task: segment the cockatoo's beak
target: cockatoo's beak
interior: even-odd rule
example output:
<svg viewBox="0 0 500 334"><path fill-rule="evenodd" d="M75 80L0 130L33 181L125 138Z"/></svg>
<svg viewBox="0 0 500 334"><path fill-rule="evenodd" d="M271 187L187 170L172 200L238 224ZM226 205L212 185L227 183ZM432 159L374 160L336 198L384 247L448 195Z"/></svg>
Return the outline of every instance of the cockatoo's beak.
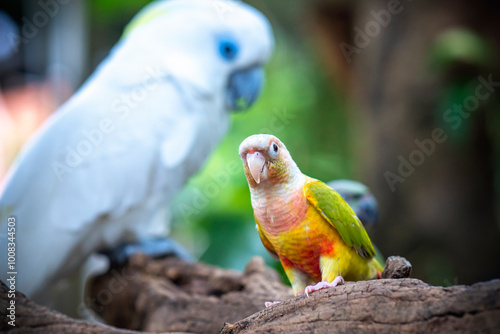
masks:
<svg viewBox="0 0 500 334"><path fill-rule="evenodd" d="M242 111L248 109L256 100L260 94L263 85L264 77L264 72L262 66L258 66L247 69L238 71L230 76L226 94L226 109L233 111Z"/></svg>
<svg viewBox="0 0 500 334"><path fill-rule="evenodd" d="M258 151L253 152L255 153L247 153L246 158L247 164L250 172L253 178L257 184L259 184L261 180L261 176L265 166L266 161L263 155L263 154Z"/></svg>

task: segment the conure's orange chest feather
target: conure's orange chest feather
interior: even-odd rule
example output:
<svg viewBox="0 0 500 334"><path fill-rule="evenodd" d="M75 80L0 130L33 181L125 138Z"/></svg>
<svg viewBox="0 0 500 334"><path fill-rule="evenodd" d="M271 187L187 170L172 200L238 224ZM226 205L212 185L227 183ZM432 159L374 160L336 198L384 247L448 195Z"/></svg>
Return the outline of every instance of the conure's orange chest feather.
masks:
<svg viewBox="0 0 500 334"><path fill-rule="evenodd" d="M347 247L337 231L308 201L303 189L302 187L288 196L280 194L268 195L253 203L255 218L265 246L271 251L275 252L285 269L289 267L295 267L308 274L314 281L318 282L322 280L322 275L320 265L320 257L347 258L354 259L339 269L340 275L349 280L357 280L370 278L369 273L359 269L364 261L359 256L352 247Z"/></svg>

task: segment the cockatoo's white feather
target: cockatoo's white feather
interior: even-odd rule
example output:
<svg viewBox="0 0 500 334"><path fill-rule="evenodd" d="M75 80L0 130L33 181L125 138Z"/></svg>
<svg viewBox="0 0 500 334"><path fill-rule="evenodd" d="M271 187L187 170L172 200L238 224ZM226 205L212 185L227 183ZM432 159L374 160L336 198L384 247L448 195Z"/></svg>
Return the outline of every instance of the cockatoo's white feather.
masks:
<svg viewBox="0 0 500 334"><path fill-rule="evenodd" d="M238 2L199 0L156 1L146 8L147 14L140 14L107 58L77 93L53 115L24 148L8 175L0 201L1 254L7 254L7 217L16 217L16 252L17 290L32 296L41 292L48 286L76 269L91 252L122 242L150 236L157 227L147 228L157 213L182 187L188 178L200 168L228 128L227 89L241 89L230 85L233 76L262 66L269 58L273 45L271 29L264 16L246 4ZM233 60L223 59L216 45L226 39L237 44L238 55ZM7 271L7 255L0 262L0 279L5 280Z"/></svg>

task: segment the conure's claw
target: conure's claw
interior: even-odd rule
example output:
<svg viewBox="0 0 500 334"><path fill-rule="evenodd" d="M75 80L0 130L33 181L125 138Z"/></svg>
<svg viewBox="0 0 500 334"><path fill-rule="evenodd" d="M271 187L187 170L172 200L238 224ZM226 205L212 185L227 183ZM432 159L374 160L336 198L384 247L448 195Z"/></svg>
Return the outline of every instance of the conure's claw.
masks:
<svg viewBox="0 0 500 334"><path fill-rule="evenodd" d="M265 304L266 308L267 308L274 305L281 303L280 301L276 301L272 302L265 302Z"/></svg>
<svg viewBox="0 0 500 334"><path fill-rule="evenodd" d="M142 253L153 258L162 258L170 256L173 256L181 258L187 261L195 261L192 255L179 244L170 238L158 238L154 239L144 240L133 243L125 243L109 249L101 250L100 253L108 257L112 268L121 267L127 264L129 258L136 253Z"/></svg>
<svg viewBox="0 0 500 334"><path fill-rule="evenodd" d="M304 291L308 298L310 293L324 289L334 287L340 284L340 285L344 284L344 280L342 276L337 276L331 283L325 282L327 281L322 281L314 285L307 286Z"/></svg>

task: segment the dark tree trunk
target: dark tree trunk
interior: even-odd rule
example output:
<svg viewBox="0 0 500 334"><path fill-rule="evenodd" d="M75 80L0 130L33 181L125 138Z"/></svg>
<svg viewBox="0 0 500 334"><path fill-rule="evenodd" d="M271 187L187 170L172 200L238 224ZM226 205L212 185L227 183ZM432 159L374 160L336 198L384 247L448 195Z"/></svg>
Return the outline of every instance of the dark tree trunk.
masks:
<svg viewBox="0 0 500 334"><path fill-rule="evenodd" d="M496 107L498 91L494 91L484 100L477 99L475 88L482 84L481 93L486 94L490 88L498 90L498 86L487 88L479 77L500 82L498 55L500 37L499 4L485 0L472 3L468 1L407 1L403 0L384 25L376 22L382 10L389 13L389 5L397 1L369 0L346 6L352 11L346 17L355 17L349 33L331 23L339 5L335 2L323 3L315 15L323 28L320 32L329 31L332 45L328 50L336 48L337 52L329 54L332 64L327 68L337 68L340 61L351 70L349 91L358 111L351 114L358 128L354 135L360 159L360 173L378 199L380 207L380 223L372 233L374 241L384 254L398 253L410 259L415 268L415 276L436 284L470 283L500 277L500 236L496 213L498 203L495 192L495 164L495 153L498 149L498 124L491 124L498 119ZM448 45L452 39L445 34L455 31L465 40L457 43L471 54L480 56L461 56ZM456 103L464 105L475 100L481 104L466 117L454 112L445 114ZM448 97L460 90L461 84L471 92L454 99ZM442 53L453 54L444 61L435 54L438 47ZM472 35L478 44L471 45L467 38ZM344 71L332 74L342 79L345 75ZM346 44L356 49L345 49Z"/></svg>

